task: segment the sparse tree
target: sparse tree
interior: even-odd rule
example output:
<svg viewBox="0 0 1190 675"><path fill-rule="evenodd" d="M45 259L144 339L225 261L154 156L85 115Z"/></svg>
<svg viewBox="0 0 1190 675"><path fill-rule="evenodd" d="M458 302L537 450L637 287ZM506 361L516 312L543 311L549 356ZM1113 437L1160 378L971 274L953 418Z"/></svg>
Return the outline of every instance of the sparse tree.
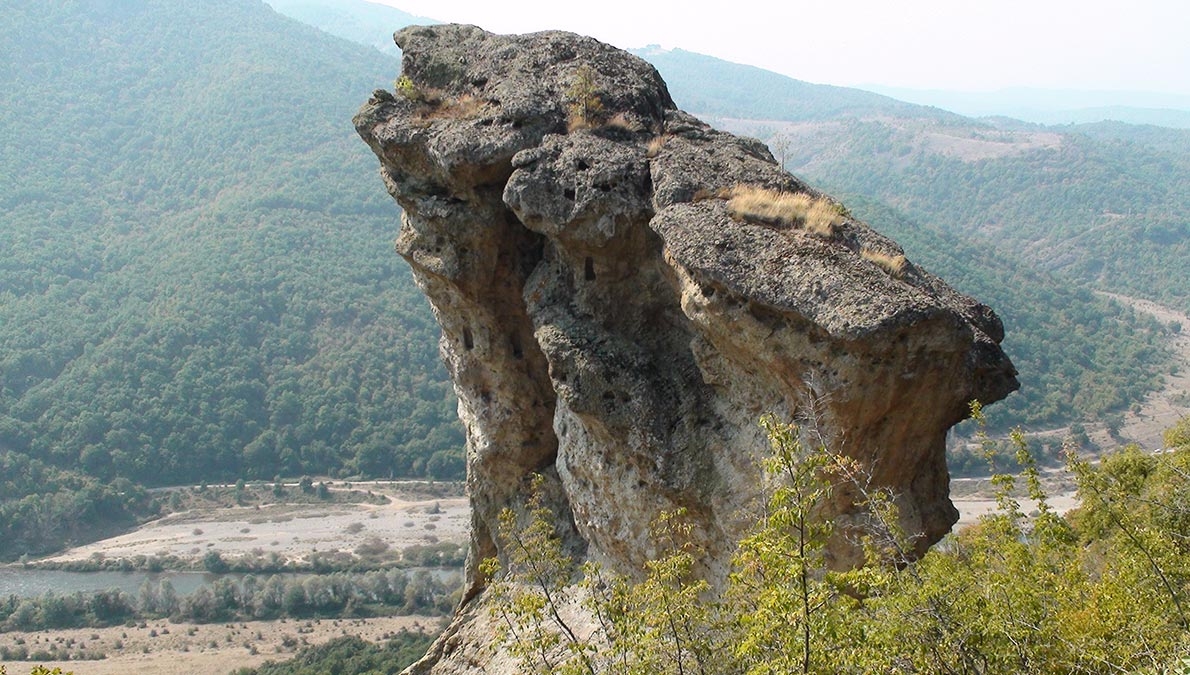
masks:
<svg viewBox="0 0 1190 675"><path fill-rule="evenodd" d="M778 132L771 137L768 144L773 151L776 158L778 159L779 165L783 170L787 169L786 164L786 155L791 146L791 141L788 135L782 132Z"/></svg>
<svg viewBox="0 0 1190 675"><path fill-rule="evenodd" d="M588 66L584 65L577 69L573 77L571 84L566 93L569 116L569 126L571 130L597 126L604 122L605 110L603 102L597 86L595 72Z"/></svg>

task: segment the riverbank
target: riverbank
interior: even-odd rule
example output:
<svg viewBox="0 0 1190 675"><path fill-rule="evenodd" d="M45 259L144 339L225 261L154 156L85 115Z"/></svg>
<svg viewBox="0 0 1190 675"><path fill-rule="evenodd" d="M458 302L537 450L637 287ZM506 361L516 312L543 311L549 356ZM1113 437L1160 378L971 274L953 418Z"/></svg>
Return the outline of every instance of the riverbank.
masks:
<svg viewBox="0 0 1190 675"><path fill-rule="evenodd" d="M463 544L468 540L469 508L460 486L439 484L430 489L423 483L372 482L331 486L331 492L354 492L364 497L358 500L312 501L287 501L283 495L273 500L242 505L190 500L196 504L113 537L66 550L29 563L35 566L74 569L96 566L108 569L157 567L198 570L208 567L212 551L235 569L237 561L247 570L307 569L319 559L348 565L355 559L368 558L373 565L399 561L404 551L446 543ZM173 492L188 495L213 488L172 488ZM170 500L170 492L162 490L161 499ZM296 484L285 489L297 492Z"/></svg>

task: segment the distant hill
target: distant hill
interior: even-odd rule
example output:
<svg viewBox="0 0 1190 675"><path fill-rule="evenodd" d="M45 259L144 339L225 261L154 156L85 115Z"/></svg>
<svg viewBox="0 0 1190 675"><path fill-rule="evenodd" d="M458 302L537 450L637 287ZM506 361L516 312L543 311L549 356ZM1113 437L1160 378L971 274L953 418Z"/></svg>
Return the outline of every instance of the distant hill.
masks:
<svg viewBox="0 0 1190 675"><path fill-rule="evenodd" d="M1190 128L1190 111L1183 110L1140 108L1121 106L1106 106L1108 107L1088 108L1024 116L1017 114L1021 118L1053 125L1070 124L1086 124L1102 122L1122 122L1135 125L1146 125L1186 130Z"/></svg>
<svg viewBox="0 0 1190 675"><path fill-rule="evenodd" d="M1190 154L1190 129L1178 129L1149 125L1140 125L1108 121L1076 125L1068 130L1074 133L1079 133L1095 139L1110 141L1118 141L1146 146L1154 150L1186 156Z"/></svg>
<svg viewBox="0 0 1190 675"><path fill-rule="evenodd" d="M682 108L705 116L792 121L816 121L846 117L885 115L943 119L958 118L956 115L857 89L808 83L761 69L679 49L665 50L655 47L631 50L654 65L665 79L672 95Z"/></svg>
<svg viewBox="0 0 1190 675"><path fill-rule="evenodd" d="M1179 272L1190 267L1190 161L1185 130L1101 124L1064 130L1036 127L1001 127L969 120L959 124L939 124L933 120L894 120L876 118L796 124L723 120L722 125L775 143L781 137L792 149L786 154L789 169L828 189L867 196L884 201L919 223L963 237L985 241L987 245L1056 274L1072 283L1154 300L1184 311L1190 310L1190 276Z"/></svg>
<svg viewBox="0 0 1190 675"><path fill-rule="evenodd" d="M652 62L666 79L678 104L726 129L753 135L769 143L789 169L826 188L883 200L919 223L962 236L974 236L1049 271L1106 290L1147 298L1190 311L1190 275L1174 273L1190 266L1190 130L1106 122L1057 128L1000 120L978 120L858 90L805 83L778 74L680 50L643 49L636 52Z"/></svg>
<svg viewBox="0 0 1190 675"><path fill-rule="evenodd" d="M410 14L395 8L363 0L337 0L330 2L323 0L264 0L277 12L321 29L335 36L373 47L386 54L399 57L400 51L393 42L393 33L398 28L410 25L423 25L441 23L434 20Z"/></svg>
<svg viewBox="0 0 1190 675"><path fill-rule="evenodd" d="M988 92L963 92L872 86L871 90L901 100L937 107L970 117L1010 117L1030 122L1051 125L1083 124L1110 121L1185 129L1190 128L1190 96L1147 92L1117 92L1012 88Z"/></svg>

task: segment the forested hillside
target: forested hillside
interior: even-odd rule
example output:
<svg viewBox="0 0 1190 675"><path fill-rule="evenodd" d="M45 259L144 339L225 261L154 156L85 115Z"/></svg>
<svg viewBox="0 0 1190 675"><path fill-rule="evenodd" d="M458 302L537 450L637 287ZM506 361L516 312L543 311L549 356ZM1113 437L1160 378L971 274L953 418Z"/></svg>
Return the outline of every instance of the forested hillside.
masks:
<svg viewBox="0 0 1190 675"><path fill-rule="evenodd" d="M4 91L0 129L11 142L0 144L0 432L0 457L22 456L107 480L118 476L149 485L303 474L459 477L462 440L451 391L436 352L437 333L428 308L392 248L399 212L378 186L373 159L351 129L350 117L367 91L391 84L396 60L281 17L256 0L39 3L25 0L8 4L0 28L0 86Z"/></svg>
<svg viewBox="0 0 1190 675"><path fill-rule="evenodd" d="M942 110L903 102L881 95L857 89L804 82L755 67L738 64L680 49L667 50L651 47L631 50L654 65L662 75L679 107L702 116L758 120L802 121L889 115L922 117L943 120L961 120L959 116Z"/></svg>
<svg viewBox="0 0 1190 675"><path fill-rule="evenodd" d="M787 158L790 169L834 193L847 196L859 215L900 241L915 258L963 290L991 304L1004 318L1008 335L1006 348L1021 372L1022 390L1005 402L1008 424L1055 425L1079 419L1096 420L1134 405L1158 385L1169 359L1162 338L1180 327L1160 324L1091 293L1095 288L1153 300L1184 310L1190 307L1190 281L1176 270L1190 269L1190 230L1176 204L1190 199L1190 190L1177 184L1190 175L1190 165L1150 145L1040 129L1000 130L970 122L965 126L938 125L918 120L843 120L830 123L770 128L770 143L794 146Z"/></svg>
<svg viewBox="0 0 1190 675"><path fill-rule="evenodd" d="M990 250L989 245L924 226L884 203L863 196L840 193L855 214L898 241L904 247L911 259L996 309L1008 329L1004 346L1020 372L1021 390L995 406L996 427L1019 425L1034 430L1078 420L1100 420L1110 413L1128 408L1161 383L1157 367L1169 358L1163 341L1171 328L1094 293L1083 285L1073 284L1018 259ZM960 470L952 460L952 471Z"/></svg>

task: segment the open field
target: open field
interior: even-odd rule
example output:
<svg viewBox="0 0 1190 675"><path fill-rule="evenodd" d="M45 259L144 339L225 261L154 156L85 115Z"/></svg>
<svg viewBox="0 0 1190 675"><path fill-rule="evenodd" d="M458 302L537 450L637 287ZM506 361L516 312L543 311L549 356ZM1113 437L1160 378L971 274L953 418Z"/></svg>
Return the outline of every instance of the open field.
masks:
<svg viewBox="0 0 1190 675"><path fill-rule="evenodd" d="M286 560L303 561L312 553L341 551L349 553L374 538L386 543L391 551L400 551L411 546L447 542L465 543L468 535L469 511L466 498L456 496L437 498L399 483L375 482L354 484L332 490L356 489L387 497L387 503L280 503L241 507L193 509L171 514L115 537L73 548L43 560L50 563L85 560L98 557L107 560L145 556L175 556L197 567L205 553L214 550L229 558L275 554Z"/></svg>
<svg viewBox="0 0 1190 675"><path fill-rule="evenodd" d="M951 499L960 514L959 522L954 526L953 531L975 524L980 517L996 510L998 506L995 497L995 489L989 478L959 478L951 480ZM1047 494L1047 504L1058 513L1066 513L1079 505L1076 495L1076 485L1074 479L1063 469L1044 470L1041 477L1043 487ZM1036 509L1036 504L1023 497L1018 497L1023 512L1030 513ZM1018 489L1023 487L1023 479L1017 482Z"/></svg>
<svg viewBox="0 0 1190 675"><path fill-rule="evenodd" d="M1 661L10 675L24 675L37 663L82 675L188 675L197 673L224 675L238 668L258 666L268 660L286 660L304 646L320 644L345 635L355 635L376 643L403 630L437 633L441 630L441 618L404 616L366 619L302 620L192 625L159 620L131 627L60 630L31 633L0 633L0 646L12 648L21 645L33 654L40 650L49 650L51 645L73 644L72 650L85 650L106 654L104 659L59 661L40 660L31 662Z"/></svg>

